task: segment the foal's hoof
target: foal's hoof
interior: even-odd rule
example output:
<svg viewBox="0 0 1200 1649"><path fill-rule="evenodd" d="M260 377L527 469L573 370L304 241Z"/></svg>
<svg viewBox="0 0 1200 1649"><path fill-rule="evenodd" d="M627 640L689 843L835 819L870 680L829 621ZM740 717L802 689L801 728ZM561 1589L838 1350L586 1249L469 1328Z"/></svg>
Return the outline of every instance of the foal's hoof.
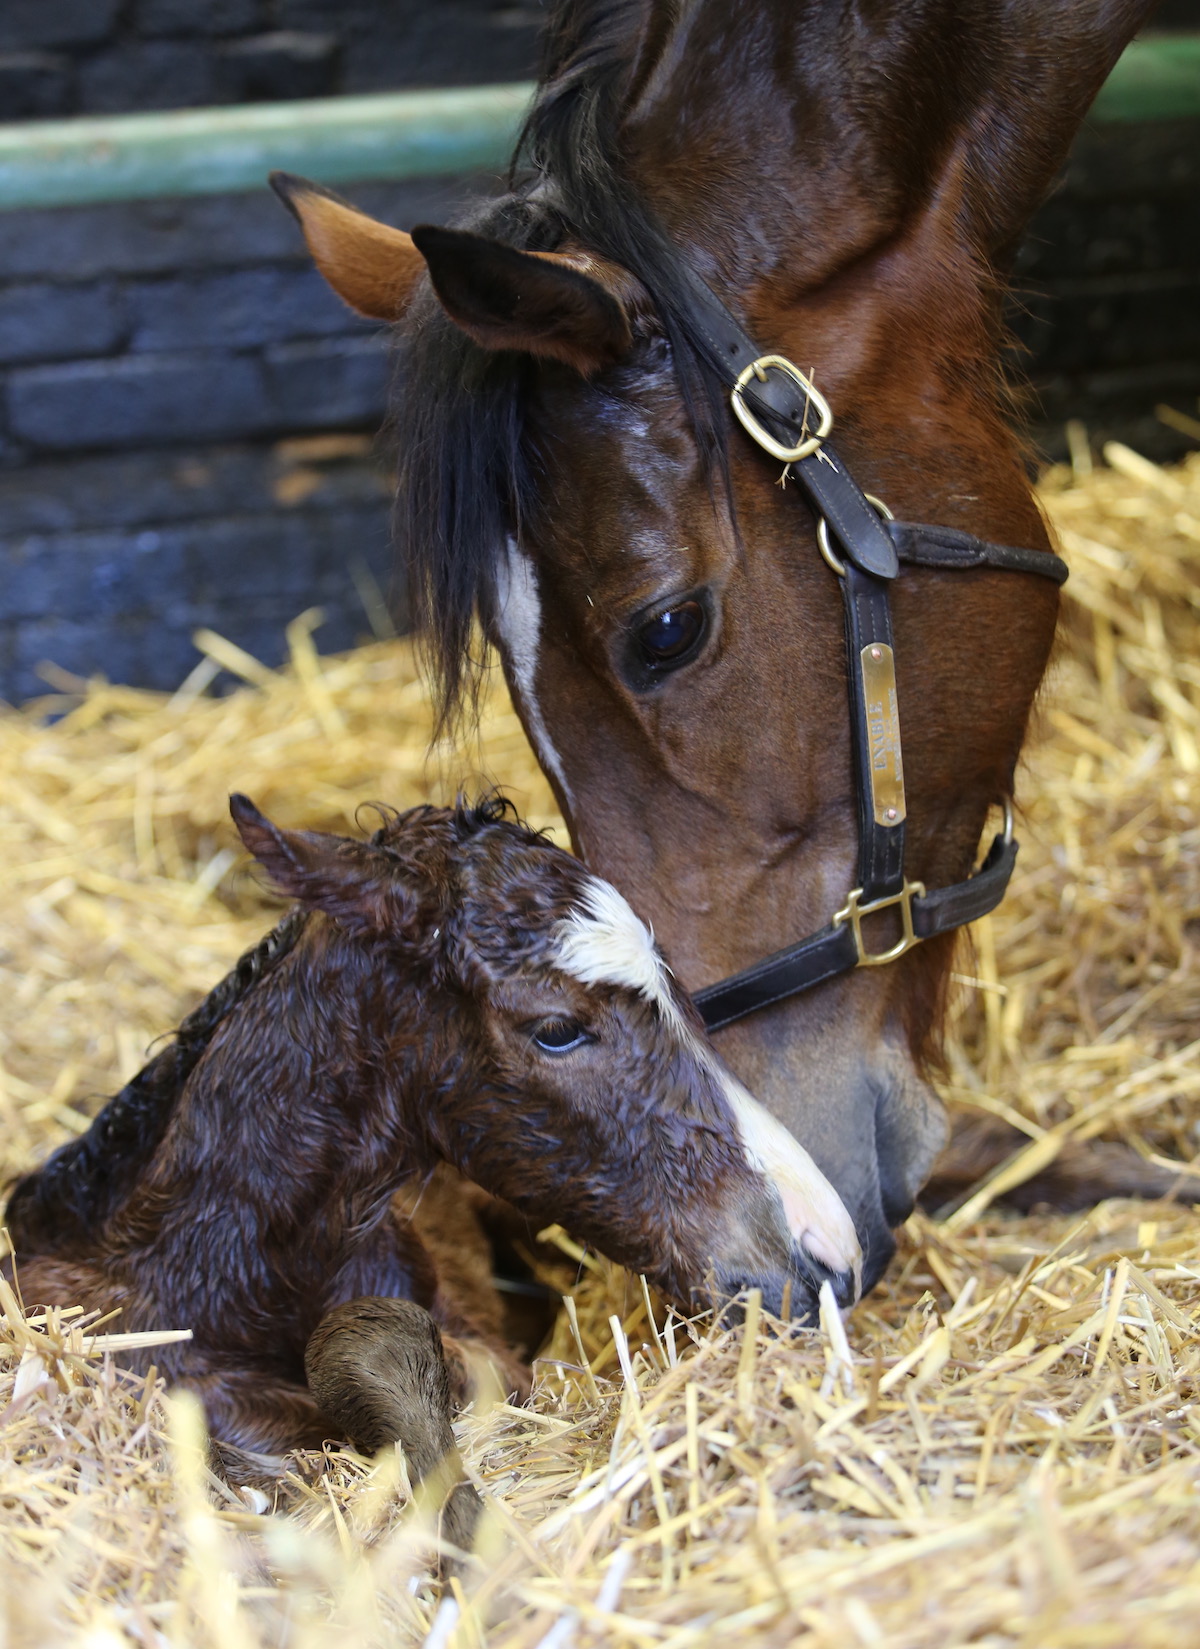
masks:
<svg viewBox="0 0 1200 1649"><path fill-rule="evenodd" d="M452 1448L450 1387L439 1330L428 1313L408 1300L370 1297L349 1301L326 1314L310 1337L304 1354L308 1387L324 1411L361 1453L374 1454L396 1441L402 1442L414 1479L426 1476Z"/></svg>
<svg viewBox="0 0 1200 1649"><path fill-rule="evenodd" d="M483 1508L483 1502L472 1484L464 1481L455 1485L448 1494L442 1509L439 1521L439 1533L443 1541L465 1553L469 1553L473 1546L475 1534ZM444 1559L441 1566L444 1571L454 1569L453 1560Z"/></svg>
<svg viewBox="0 0 1200 1649"><path fill-rule="evenodd" d="M426 1479L437 1494L447 1484L438 1513L439 1536L450 1546L469 1553L483 1505L475 1488L465 1481L451 1426L451 1389L440 1332L427 1312L409 1301L374 1297L355 1300L333 1309L321 1320L306 1346L305 1365L310 1390L325 1413L361 1453L372 1455L398 1442L403 1449L414 1489ZM444 1577L456 1571L456 1559L445 1557L438 1566Z"/></svg>

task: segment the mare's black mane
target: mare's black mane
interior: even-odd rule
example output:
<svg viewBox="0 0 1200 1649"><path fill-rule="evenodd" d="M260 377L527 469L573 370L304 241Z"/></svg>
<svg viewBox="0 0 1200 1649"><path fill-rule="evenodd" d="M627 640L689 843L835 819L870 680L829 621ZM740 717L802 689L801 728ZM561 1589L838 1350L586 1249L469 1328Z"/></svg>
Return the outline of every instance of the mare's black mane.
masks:
<svg viewBox="0 0 1200 1649"><path fill-rule="evenodd" d="M475 616L489 629L493 613L493 569L499 547L537 513L537 481L523 426L522 401L532 364L524 355L483 350L463 334L429 294L412 310L405 333L394 428L400 459L395 531L416 623L435 682L441 727L452 721L465 700L473 708L480 661L470 655ZM549 14L539 92L518 143L509 194L475 211L466 226L523 250L550 251L570 235L634 273L650 293L672 353L680 388L706 465L724 464L723 392L709 346L689 314L679 252L623 173L620 127L631 92L635 53L647 0L558 0Z"/></svg>
<svg viewBox="0 0 1200 1649"><path fill-rule="evenodd" d="M181 1024L168 1043L100 1111L85 1134L59 1148L40 1168L16 1182L5 1214L15 1248L49 1254L74 1246L97 1230L126 1197L163 1138L179 1095L218 1027L257 984L293 950L306 924L308 912L298 906L250 950Z"/></svg>

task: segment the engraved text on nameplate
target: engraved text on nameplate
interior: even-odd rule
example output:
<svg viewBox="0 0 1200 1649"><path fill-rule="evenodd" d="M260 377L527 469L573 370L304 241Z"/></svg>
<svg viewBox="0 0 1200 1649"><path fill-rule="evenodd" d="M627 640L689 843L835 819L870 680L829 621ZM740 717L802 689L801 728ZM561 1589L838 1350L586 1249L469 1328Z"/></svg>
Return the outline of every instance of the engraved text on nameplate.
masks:
<svg viewBox="0 0 1200 1649"><path fill-rule="evenodd" d="M896 826L906 818L900 733L893 650L890 646L874 643L862 648L860 655L868 747L868 762L874 820L881 826Z"/></svg>

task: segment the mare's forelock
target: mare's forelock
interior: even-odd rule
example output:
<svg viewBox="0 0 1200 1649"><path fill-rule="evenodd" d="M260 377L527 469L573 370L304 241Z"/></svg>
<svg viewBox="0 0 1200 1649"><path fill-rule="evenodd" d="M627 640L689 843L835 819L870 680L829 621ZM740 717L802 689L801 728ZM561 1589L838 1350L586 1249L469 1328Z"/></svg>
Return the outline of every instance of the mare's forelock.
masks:
<svg viewBox="0 0 1200 1649"><path fill-rule="evenodd" d="M413 615L435 686L439 731L476 708L482 665L472 641L477 620L492 631L496 599L496 559L509 536L518 538L538 512L537 465L529 451L522 404L534 364L522 354L484 350L451 321L430 290L416 300L402 333L398 386L392 417L400 460L394 526L413 604ZM569 238L636 275L649 295L671 349L677 379L706 470L727 474L725 393L710 344L690 313L680 254L626 173L620 131L629 98L645 0L560 0L550 11L542 86L517 144L509 194L466 215L461 225L523 251L552 251Z"/></svg>

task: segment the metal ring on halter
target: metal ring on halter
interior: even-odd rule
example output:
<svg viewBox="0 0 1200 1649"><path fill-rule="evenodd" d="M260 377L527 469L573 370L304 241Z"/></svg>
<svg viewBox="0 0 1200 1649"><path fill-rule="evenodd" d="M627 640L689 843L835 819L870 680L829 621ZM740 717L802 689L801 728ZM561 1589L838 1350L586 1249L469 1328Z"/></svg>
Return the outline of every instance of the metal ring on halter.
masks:
<svg viewBox="0 0 1200 1649"><path fill-rule="evenodd" d="M817 544L822 557L838 577L845 577L845 565L832 550L828 525L824 516L818 519L816 531ZM862 494L884 520L890 521L895 519L893 512L877 497L866 493Z"/></svg>
<svg viewBox="0 0 1200 1649"><path fill-rule="evenodd" d="M1001 801L1003 813L1003 840L1006 846L1012 843L1014 827L1013 808L1011 798L1005 796Z"/></svg>

